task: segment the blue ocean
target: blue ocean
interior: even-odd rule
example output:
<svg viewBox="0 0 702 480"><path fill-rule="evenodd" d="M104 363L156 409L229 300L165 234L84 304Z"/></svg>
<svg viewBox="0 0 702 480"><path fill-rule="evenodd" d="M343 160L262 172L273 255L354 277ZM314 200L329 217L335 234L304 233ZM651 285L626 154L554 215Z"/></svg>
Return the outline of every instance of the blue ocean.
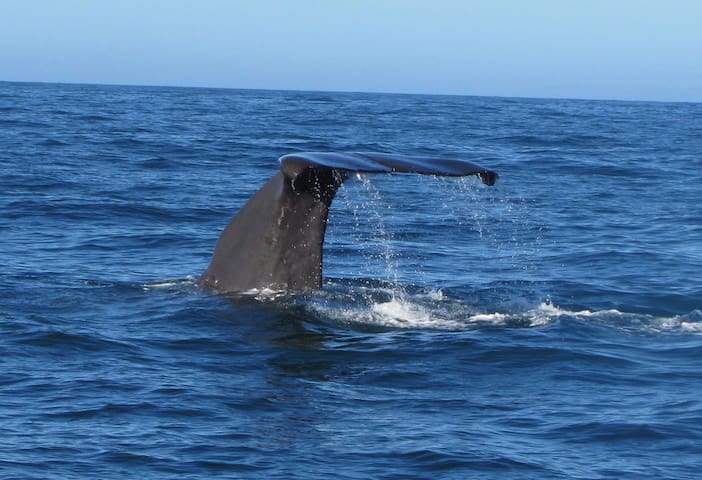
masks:
<svg viewBox="0 0 702 480"><path fill-rule="evenodd" d="M2 479L509 479L698 479L702 470L702 104L50 84L4 83L0 85L0 471ZM501 178L490 188L474 177L452 178L405 174L355 175L339 190L331 209L325 245L323 290L309 295L261 291L226 296L198 287L197 278L207 268L219 234L247 199L278 171L280 155L303 151L367 151L464 159L498 172Z"/></svg>

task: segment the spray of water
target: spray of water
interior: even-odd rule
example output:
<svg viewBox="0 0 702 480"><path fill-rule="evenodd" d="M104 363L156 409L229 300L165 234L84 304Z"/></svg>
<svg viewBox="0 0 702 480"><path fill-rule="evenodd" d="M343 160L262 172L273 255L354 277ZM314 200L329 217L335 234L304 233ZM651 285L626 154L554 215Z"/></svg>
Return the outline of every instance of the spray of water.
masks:
<svg viewBox="0 0 702 480"><path fill-rule="evenodd" d="M342 250L351 250L350 262L366 259L356 277L331 280L319 294L303 297L304 308L322 321L354 327L372 328L452 330L464 330L487 327L524 328L548 326L565 319L597 324L633 332L702 334L702 314L698 309L685 315L666 317L624 312L613 309L599 311L571 310L554 305L550 300L547 293L534 288L538 295L532 297L521 282L516 288L480 286L468 291L464 288L457 293L450 288L421 286L404 283L402 270L407 265L396 240L395 230L403 221L402 213L396 216L390 199L384 197L369 177L359 175L354 189L340 190L339 206L352 214L343 216L348 224L340 237L346 239ZM437 191L433 209L441 209L441 222L453 222L459 231L472 231L470 252L476 256L493 254L501 275L538 275L538 254L541 226L535 225L528 213L528 205L522 200L512 200L504 192L496 194L465 179L446 179L437 177L428 188ZM195 276L179 279L170 279L139 285L144 292L187 294L196 288ZM289 303L291 298L287 292L263 289L240 293L238 297L248 297L264 303ZM458 266L453 274L461 275Z"/></svg>
<svg viewBox="0 0 702 480"><path fill-rule="evenodd" d="M449 298L441 286L428 289L424 280L428 277L435 284L446 278L455 285L474 283L476 273L469 267L479 258L489 258L493 265L497 265L495 277L477 280L486 283L504 278L505 273L533 270L535 265L534 257L538 250L538 238L525 239L527 231L533 230L523 202L509 201L481 186L472 178L422 178L418 185L411 183L411 177L403 185L406 189L386 199L369 175L356 175L357 181L340 190L336 201L339 208L351 213L352 224L340 228L354 259L364 258L364 265L357 269L357 277L348 278L348 268L343 274L343 280L328 284L328 291L313 302L314 310L346 322L398 327L463 328L467 324L503 322L536 325L546 322L541 314L537 314L539 305L545 304L543 295L530 303L534 313L520 318L497 312L493 303L489 305L478 298L469 302ZM424 235L440 233L447 222L457 235L432 246L446 257L439 273L425 273L420 260L414 264L406 257L407 240L402 250L394 232L399 228L411 233L416 228L419 232L421 250L426 250ZM419 280L419 286L404 283L407 275ZM511 300L512 311L525 312L521 305L515 310L513 305L523 303ZM428 264L437 263L430 253L426 259ZM417 270L407 273L408 264L413 264ZM416 225L403 224L409 216ZM414 198L405 191L418 189ZM332 226L341 219L333 218ZM474 258L466 259L466 252ZM405 202L399 206L392 202Z"/></svg>

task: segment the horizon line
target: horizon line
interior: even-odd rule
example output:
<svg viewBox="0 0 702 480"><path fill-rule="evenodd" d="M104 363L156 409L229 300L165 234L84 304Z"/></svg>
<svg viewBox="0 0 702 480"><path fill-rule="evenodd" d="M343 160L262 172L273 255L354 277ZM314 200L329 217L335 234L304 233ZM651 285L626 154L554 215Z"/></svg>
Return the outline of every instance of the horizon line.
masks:
<svg viewBox="0 0 702 480"><path fill-rule="evenodd" d="M407 95L414 96L437 96L483 98L515 99L524 100L556 100L579 101L611 102L647 103L702 104L702 101L688 100L662 100L640 99L600 98L555 96L541 96L495 95L460 93L439 93L366 90L329 90L294 88L237 87L166 84L157 84L98 82L92 82L17 80L4 80L0 79L0 83L10 83L54 85L95 86L118 87L167 88L218 90L232 90L282 92L345 94Z"/></svg>

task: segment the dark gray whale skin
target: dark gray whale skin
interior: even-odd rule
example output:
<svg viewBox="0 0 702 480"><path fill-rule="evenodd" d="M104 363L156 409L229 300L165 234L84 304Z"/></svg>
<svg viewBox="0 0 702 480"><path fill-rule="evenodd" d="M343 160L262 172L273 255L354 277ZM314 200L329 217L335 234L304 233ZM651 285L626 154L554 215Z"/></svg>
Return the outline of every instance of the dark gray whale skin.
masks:
<svg viewBox="0 0 702 480"><path fill-rule="evenodd" d="M402 172L448 176L477 175L486 185L495 185L497 174L467 161L441 158L413 157L381 153L356 152L348 153L324 152L306 152L286 155L279 159L281 168L259 191L254 194L227 226L217 242L210 265L199 280L200 285L223 293L242 292L267 288L292 292L307 292L320 289L322 284L322 254L329 207L338 189L351 172L378 173Z"/></svg>

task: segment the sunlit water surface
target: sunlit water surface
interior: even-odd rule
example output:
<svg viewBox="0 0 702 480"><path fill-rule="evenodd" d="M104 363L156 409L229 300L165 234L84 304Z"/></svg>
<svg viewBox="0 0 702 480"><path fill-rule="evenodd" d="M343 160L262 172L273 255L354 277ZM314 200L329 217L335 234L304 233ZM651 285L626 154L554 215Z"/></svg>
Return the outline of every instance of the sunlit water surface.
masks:
<svg viewBox="0 0 702 480"><path fill-rule="evenodd" d="M3 478L32 479L99 478L303 478L307 479L472 478L696 478L702 456L702 104L684 104L0 83L0 265L0 470ZM361 176L349 180L333 202L324 254L324 290L307 296L260 291L224 297L199 289L195 279L206 267L219 233L251 194L277 171L280 154L310 150L372 151L462 157L500 172L500 181L490 189L474 178L453 179L402 175Z"/></svg>

